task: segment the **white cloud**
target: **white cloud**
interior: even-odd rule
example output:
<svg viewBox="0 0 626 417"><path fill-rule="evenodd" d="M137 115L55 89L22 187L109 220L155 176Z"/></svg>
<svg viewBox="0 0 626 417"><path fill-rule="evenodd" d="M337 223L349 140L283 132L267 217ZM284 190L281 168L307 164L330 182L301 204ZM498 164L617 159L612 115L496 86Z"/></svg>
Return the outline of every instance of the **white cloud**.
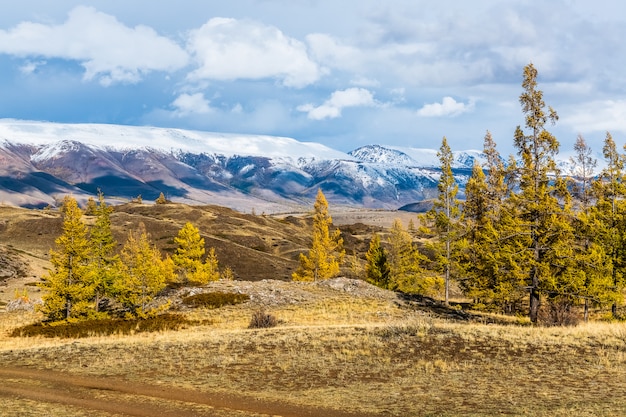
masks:
<svg viewBox="0 0 626 417"><path fill-rule="evenodd" d="M188 48L200 66L188 76L193 80L213 79L222 80L277 78L286 86L299 88L314 83L324 74L324 70L308 57L305 44L287 36L275 27L252 21L223 18L213 18L199 29L190 33Z"/></svg>
<svg viewBox="0 0 626 417"><path fill-rule="evenodd" d="M443 97L442 103L425 104L422 108L418 110L417 115L424 117L441 117L448 116L453 117L472 110L474 107L474 101L470 100L468 104L458 102L451 97Z"/></svg>
<svg viewBox="0 0 626 417"><path fill-rule="evenodd" d="M175 114L179 117L188 116L194 114L206 114L212 111L209 101L203 96L205 95L201 93L189 94L183 93L172 102L172 105L175 109Z"/></svg>
<svg viewBox="0 0 626 417"><path fill-rule="evenodd" d="M370 52L356 46L350 45L335 38L330 35L317 33L308 35L306 39L312 54L316 60L324 65L346 71L357 72L367 69L366 64L366 55Z"/></svg>
<svg viewBox="0 0 626 417"><path fill-rule="evenodd" d="M604 132L617 132L626 133L626 100L600 100L587 103L569 112L561 113L561 117L560 121L564 124L571 127L573 131L581 133Z"/></svg>
<svg viewBox="0 0 626 417"><path fill-rule="evenodd" d="M97 78L104 86L119 82L132 83L140 81L145 73L152 71L172 71L184 67L188 61L187 53L171 40L157 34L152 28L145 26L128 27L119 22L116 18L90 7L79 6L72 10L63 24L57 25L28 22L23 22L8 31L0 30L0 52L18 56L33 56L65 59L79 61L85 69L84 80L91 80Z"/></svg>
<svg viewBox="0 0 626 417"><path fill-rule="evenodd" d="M333 92L330 98L321 105L316 107L311 104L300 105L297 110L308 113L308 119L321 120L328 118L336 118L341 116L342 109L347 107L374 106L376 103L371 92L362 88L351 88L344 90L340 90Z"/></svg>
<svg viewBox="0 0 626 417"><path fill-rule="evenodd" d="M28 61L26 62L19 68L22 73L26 75L32 74L36 71L38 67L46 65L46 61L42 60L38 61Z"/></svg>
<svg viewBox="0 0 626 417"><path fill-rule="evenodd" d="M380 83L378 80L374 79L367 78L362 76L357 76L357 77L351 80L350 79L350 84L361 87L369 87L371 88L380 87Z"/></svg>

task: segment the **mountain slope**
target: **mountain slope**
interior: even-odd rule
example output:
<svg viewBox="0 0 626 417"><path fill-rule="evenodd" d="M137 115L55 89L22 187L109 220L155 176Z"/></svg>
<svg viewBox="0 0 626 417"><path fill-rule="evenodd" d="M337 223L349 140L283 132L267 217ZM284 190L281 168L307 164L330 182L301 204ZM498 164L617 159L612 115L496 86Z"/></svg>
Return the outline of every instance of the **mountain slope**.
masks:
<svg viewBox="0 0 626 417"><path fill-rule="evenodd" d="M155 200L161 192L170 200L191 204L216 204L242 211L281 212L308 209L320 187L331 204L377 208L394 209L436 197L439 175L437 150L373 145L361 147L349 153L340 152L316 143L305 143L283 137L225 134L161 128L87 124L63 124L9 120L0 120L0 202L27 207L41 207L58 204L65 194L72 194L81 202L101 190L109 198L124 202L141 195L145 201ZM454 153L453 171L460 188L460 197L474 163L484 161L484 155L478 151L458 151ZM561 160L560 165L567 168L568 163Z"/></svg>

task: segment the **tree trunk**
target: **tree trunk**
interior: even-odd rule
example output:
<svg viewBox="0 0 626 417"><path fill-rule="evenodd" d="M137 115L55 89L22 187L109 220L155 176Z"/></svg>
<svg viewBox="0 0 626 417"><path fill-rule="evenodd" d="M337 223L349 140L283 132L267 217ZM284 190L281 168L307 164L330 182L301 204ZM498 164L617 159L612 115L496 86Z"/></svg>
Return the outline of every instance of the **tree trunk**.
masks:
<svg viewBox="0 0 626 417"><path fill-rule="evenodd" d="M585 299L584 302L584 322L586 323L588 322L589 314L589 301L586 297Z"/></svg>
<svg viewBox="0 0 626 417"><path fill-rule="evenodd" d="M530 292L529 315L532 324L536 324L538 320L538 315L540 303L539 283L538 272L535 267L532 271L533 275L532 279L532 283Z"/></svg>
<svg viewBox="0 0 626 417"><path fill-rule="evenodd" d="M533 324L536 324L538 320L538 314L540 302L540 295L537 287L532 286L530 294L530 319Z"/></svg>
<svg viewBox="0 0 626 417"><path fill-rule="evenodd" d="M449 304L449 290L450 272L450 268L451 254L450 243L449 238L446 243L447 255L447 261L445 273L445 305L448 306Z"/></svg>

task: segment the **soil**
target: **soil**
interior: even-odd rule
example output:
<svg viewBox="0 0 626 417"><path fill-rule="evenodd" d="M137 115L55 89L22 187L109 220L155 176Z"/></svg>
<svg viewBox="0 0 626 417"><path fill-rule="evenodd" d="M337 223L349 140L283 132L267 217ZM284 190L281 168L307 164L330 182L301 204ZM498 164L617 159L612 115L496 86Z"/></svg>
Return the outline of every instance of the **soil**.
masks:
<svg viewBox="0 0 626 417"><path fill-rule="evenodd" d="M90 411L101 411L129 416L146 417L158 416L167 417L186 417L211 416L215 414L215 410L237 412L238 415L264 415L290 417L344 417L367 416L367 414L353 414L325 408L304 407L280 402L267 401L246 396L215 392L209 392L136 383L114 378L92 378L53 371L14 367L0 368L0 379L4 380L0 387L0 396L15 397L37 401L67 405ZM206 411L190 410L189 405L202 405L211 407ZM160 400L158 405L146 403L145 399ZM97 398L96 393L106 393L106 401ZM137 396L143 397L141 402L133 400Z"/></svg>

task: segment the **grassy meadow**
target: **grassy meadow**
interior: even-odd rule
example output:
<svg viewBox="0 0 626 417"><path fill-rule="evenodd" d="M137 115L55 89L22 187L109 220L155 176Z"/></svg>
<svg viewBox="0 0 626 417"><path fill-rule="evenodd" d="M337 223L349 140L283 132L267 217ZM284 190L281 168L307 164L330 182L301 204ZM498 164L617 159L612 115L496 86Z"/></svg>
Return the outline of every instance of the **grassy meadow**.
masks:
<svg viewBox="0 0 626 417"><path fill-rule="evenodd" d="M190 326L182 330L76 339L7 337L11 329L38 319L34 313L1 313L0 318L0 363L6 366L60 371L81 377L116 378L139 385L150 384L203 392L231 394L307 407L321 407L361 415L414 416L476 416L499 415L541 416L626 416L626 323L593 323L570 327L534 327L516 324L487 324L446 320L427 313L409 310L390 300L361 298L342 295L308 303L278 306L268 311L278 318L280 324L272 329L247 329L254 307L246 304L215 309L194 309L183 314L203 325ZM39 410L35 415L83 415L81 410L53 403L37 403L0 396L0 409L17 411Z"/></svg>

